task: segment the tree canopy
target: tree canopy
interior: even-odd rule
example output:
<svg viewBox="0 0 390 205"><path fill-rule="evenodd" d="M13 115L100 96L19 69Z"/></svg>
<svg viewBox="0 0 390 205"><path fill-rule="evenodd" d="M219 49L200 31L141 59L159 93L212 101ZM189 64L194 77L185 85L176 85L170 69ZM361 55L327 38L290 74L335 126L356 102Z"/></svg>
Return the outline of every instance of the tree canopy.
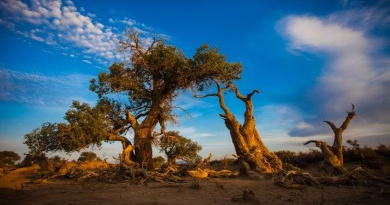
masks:
<svg viewBox="0 0 390 205"><path fill-rule="evenodd" d="M1 166L8 165L14 165L16 161L20 160L21 158L18 154L12 151L0 151L0 164Z"/></svg>
<svg viewBox="0 0 390 205"><path fill-rule="evenodd" d="M171 165L175 163L177 159L188 161L194 160L198 155L199 151L203 148L197 143L192 141L191 140L180 135L179 132L169 131L171 132L168 132L160 138L159 143L160 152L164 152L167 156L168 160L168 164Z"/></svg>
<svg viewBox="0 0 390 205"><path fill-rule="evenodd" d="M90 90L96 93L99 98L97 104L93 107L85 103L73 102L72 106L66 113L65 117L66 123L46 123L25 136L27 145L33 153L63 150L67 152L77 151L90 145L100 146L103 141L120 141L123 146L123 159L128 165L132 160L143 166L150 166L152 162L152 151L151 144L155 137L164 134L167 122L175 122L175 118L173 100L182 92L189 89L195 91L202 91L211 87L215 81L229 84L234 80L239 79L242 71L241 64L227 62L225 56L219 53L217 49L206 44L199 47L192 58L186 57L183 52L159 39L155 39L151 44L146 46L141 42L138 33L129 33L127 41L120 42L120 48L131 52L131 56L129 61L114 63L108 68L108 72L101 72L96 79L91 80ZM129 140L125 135L131 130L134 134L134 145ZM159 133L155 129L158 123L161 128Z"/></svg>

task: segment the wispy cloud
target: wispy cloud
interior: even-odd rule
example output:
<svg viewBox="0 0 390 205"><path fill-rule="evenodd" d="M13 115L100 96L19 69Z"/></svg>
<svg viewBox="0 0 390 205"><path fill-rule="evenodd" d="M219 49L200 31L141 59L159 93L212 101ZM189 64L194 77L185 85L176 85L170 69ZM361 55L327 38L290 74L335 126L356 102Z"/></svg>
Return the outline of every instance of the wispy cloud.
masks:
<svg viewBox="0 0 390 205"><path fill-rule="evenodd" d="M179 127L178 126L177 131L179 131L181 135L187 138L194 140L202 138L211 137L215 135L211 133L209 133L201 132L194 127L192 126L189 126L185 127Z"/></svg>
<svg viewBox="0 0 390 205"><path fill-rule="evenodd" d="M383 27L378 18L370 19L371 24L369 28L361 24L356 25L356 20L364 16L368 17L374 11L371 9L359 9L359 14L355 10L333 14L326 18L321 18L307 15L299 16L289 16L283 20L285 35L290 40L289 49L300 52L307 52L316 53L326 59L326 65L323 69L321 76L317 80L316 85L308 91L309 100L305 103L314 112L305 117L288 133L293 136L307 136L330 132L324 123L322 125L322 120L342 121L351 103L356 104L358 116L353 123L362 126L369 124L373 126L384 124L389 128L390 120L390 91L388 87L390 83L390 73L388 69L390 60L389 56L381 52L382 48L380 42L389 46L389 42L370 34L370 29ZM382 129L382 133L390 133L390 128ZM305 110L300 110L305 114Z"/></svg>
<svg viewBox="0 0 390 205"><path fill-rule="evenodd" d="M0 69L0 101L13 102L34 105L57 106L69 106L71 102L75 99L90 102L93 97L94 99L93 93L88 90L88 82L93 76L78 74L71 74L60 76L46 76L41 74L29 73L4 69Z"/></svg>
<svg viewBox="0 0 390 205"><path fill-rule="evenodd" d="M27 2L20 0L5 0L0 2L0 8L2 12L0 15L0 25L3 25L12 30L36 41L45 42L49 45L64 49L69 48L76 48L80 49L84 55L92 55L96 61L101 64L107 64L107 61L120 60L124 60L125 56L117 52L117 44L120 39L124 38L125 34L123 26L139 32L143 34L142 41L147 44L151 39L149 35L151 28L132 19L126 18L118 20L110 19L111 26L107 26L100 22L93 19L97 16L86 12L84 8L78 9L71 0L64 2L57 0L30 0ZM118 24L122 25L121 29L117 29Z"/></svg>

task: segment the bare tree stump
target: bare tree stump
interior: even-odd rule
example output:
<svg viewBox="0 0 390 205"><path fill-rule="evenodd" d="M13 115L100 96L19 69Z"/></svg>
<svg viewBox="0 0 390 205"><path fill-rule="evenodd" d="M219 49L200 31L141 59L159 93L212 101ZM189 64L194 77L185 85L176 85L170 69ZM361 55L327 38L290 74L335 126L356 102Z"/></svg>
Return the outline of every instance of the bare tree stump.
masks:
<svg viewBox="0 0 390 205"><path fill-rule="evenodd" d="M337 175L338 174L345 174L346 172L345 167L344 169L343 152L342 142L343 132L345 131L352 120L356 115L355 111L355 107L352 103L352 110L349 112L347 112L348 115L340 127L336 127L335 124L329 121L323 121L326 123L330 126L334 133L334 141L332 146L329 146L326 142L314 140L310 140L303 144L306 145L310 143L315 143L316 147L320 148L324 156L325 162L332 167L333 167L333 173Z"/></svg>

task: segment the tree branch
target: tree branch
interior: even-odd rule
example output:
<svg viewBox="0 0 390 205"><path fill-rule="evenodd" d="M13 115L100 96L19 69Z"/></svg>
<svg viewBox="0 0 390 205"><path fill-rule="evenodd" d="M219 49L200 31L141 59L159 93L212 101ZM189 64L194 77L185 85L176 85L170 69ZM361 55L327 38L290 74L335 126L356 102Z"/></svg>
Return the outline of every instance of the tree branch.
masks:
<svg viewBox="0 0 390 205"><path fill-rule="evenodd" d="M257 89L254 90L250 93L247 95L247 99L251 99L251 98L255 93L259 93L261 92Z"/></svg>
<svg viewBox="0 0 390 205"><path fill-rule="evenodd" d="M147 111L143 113L139 113L139 114L135 116L135 119L139 119L140 118L148 115L149 113L149 111Z"/></svg>
<svg viewBox="0 0 390 205"><path fill-rule="evenodd" d="M113 131L113 134L117 134L116 135L122 132L124 131L122 130L129 129L129 127L126 127L126 125L123 126Z"/></svg>
<svg viewBox="0 0 390 205"><path fill-rule="evenodd" d="M348 114L345 120L339 129L340 129L341 133L342 132L346 129L347 129L348 126L352 120L356 115L355 111L355 107L354 104L352 104L352 108L350 112L347 112Z"/></svg>
<svg viewBox="0 0 390 205"><path fill-rule="evenodd" d="M218 94L216 93L210 93L212 94L200 95L194 95L195 98L203 98L213 96L215 97L216 96L217 98Z"/></svg>
<svg viewBox="0 0 390 205"><path fill-rule="evenodd" d="M138 122L135 117L131 114L129 110L126 110L127 120L131 125L133 128L134 129L136 129L138 126Z"/></svg>
<svg viewBox="0 0 390 205"><path fill-rule="evenodd" d="M338 129L334 124L335 123L333 123L329 121L323 121L326 123L330 126L334 133L337 133Z"/></svg>
<svg viewBox="0 0 390 205"><path fill-rule="evenodd" d="M132 145L132 143L125 137L115 134L111 134L110 136L109 134L108 140L113 141L120 141L122 144L124 150L127 146Z"/></svg>
<svg viewBox="0 0 390 205"><path fill-rule="evenodd" d="M315 140L310 140L306 142L302 145L306 145L312 143L317 143L319 141Z"/></svg>
<svg viewBox="0 0 390 205"><path fill-rule="evenodd" d="M188 110L185 109L178 106L172 106L172 108L176 108L182 110L185 114L186 112L186 115L192 119L192 117Z"/></svg>
<svg viewBox="0 0 390 205"><path fill-rule="evenodd" d="M155 45L155 44L164 41L161 39L159 39L155 37L153 37L153 40L151 44L145 53L148 54L152 51L151 50Z"/></svg>
<svg viewBox="0 0 390 205"><path fill-rule="evenodd" d="M245 102L247 101L247 98L246 98L241 94L236 86L233 86L232 88L235 93L236 97Z"/></svg>

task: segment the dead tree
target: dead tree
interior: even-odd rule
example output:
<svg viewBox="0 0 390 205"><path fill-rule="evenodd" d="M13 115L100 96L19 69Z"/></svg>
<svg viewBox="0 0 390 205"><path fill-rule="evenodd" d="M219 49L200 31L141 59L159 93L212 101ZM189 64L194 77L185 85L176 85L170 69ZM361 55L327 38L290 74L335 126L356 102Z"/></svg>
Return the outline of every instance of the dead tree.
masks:
<svg viewBox="0 0 390 205"><path fill-rule="evenodd" d="M313 142L316 146L320 148L324 156L325 162L331 166L334 170L333 170L335 174L339 174L344 173L347 171L344 169L343 154L342 139L343 133L347 128L350 123L355 116L356 115L355 111L355 107L352 103L352 110L349 112L347 112L347 116L346 118L340 127L335 127L337 126L333 123L329 121L323 121L326 123L330 126L334 133L334 141L332 146L329 146L328 143L321 141L313 140L307 141L307 142L303 144L306 145Z"/></svg>
<svg viewBox="0 0 390 205"><path fill-rule="evenodd" d="M222 88L219 82L215 81L217 88L217 93L201 96L195 95L195 97L204 98L202 97L214 96L218 97L220 106L224 113L219 115L224 119L226 127L229 129L232 141L234 145L236 153L243 169L244 172L255 171L259 173L275 173L282 170L282 162L274 153L269 151L262 141L259 133L256 128L256 123L253 114L253 108L252 97L255 93L259 93L259 90L254 90L246 96L243 96L234 85L228 85ZM234 92L236 97L244 103L246 108L244 115L244 121L241 125L225 104L223 94L226 89L230 89Z"/></svg>

